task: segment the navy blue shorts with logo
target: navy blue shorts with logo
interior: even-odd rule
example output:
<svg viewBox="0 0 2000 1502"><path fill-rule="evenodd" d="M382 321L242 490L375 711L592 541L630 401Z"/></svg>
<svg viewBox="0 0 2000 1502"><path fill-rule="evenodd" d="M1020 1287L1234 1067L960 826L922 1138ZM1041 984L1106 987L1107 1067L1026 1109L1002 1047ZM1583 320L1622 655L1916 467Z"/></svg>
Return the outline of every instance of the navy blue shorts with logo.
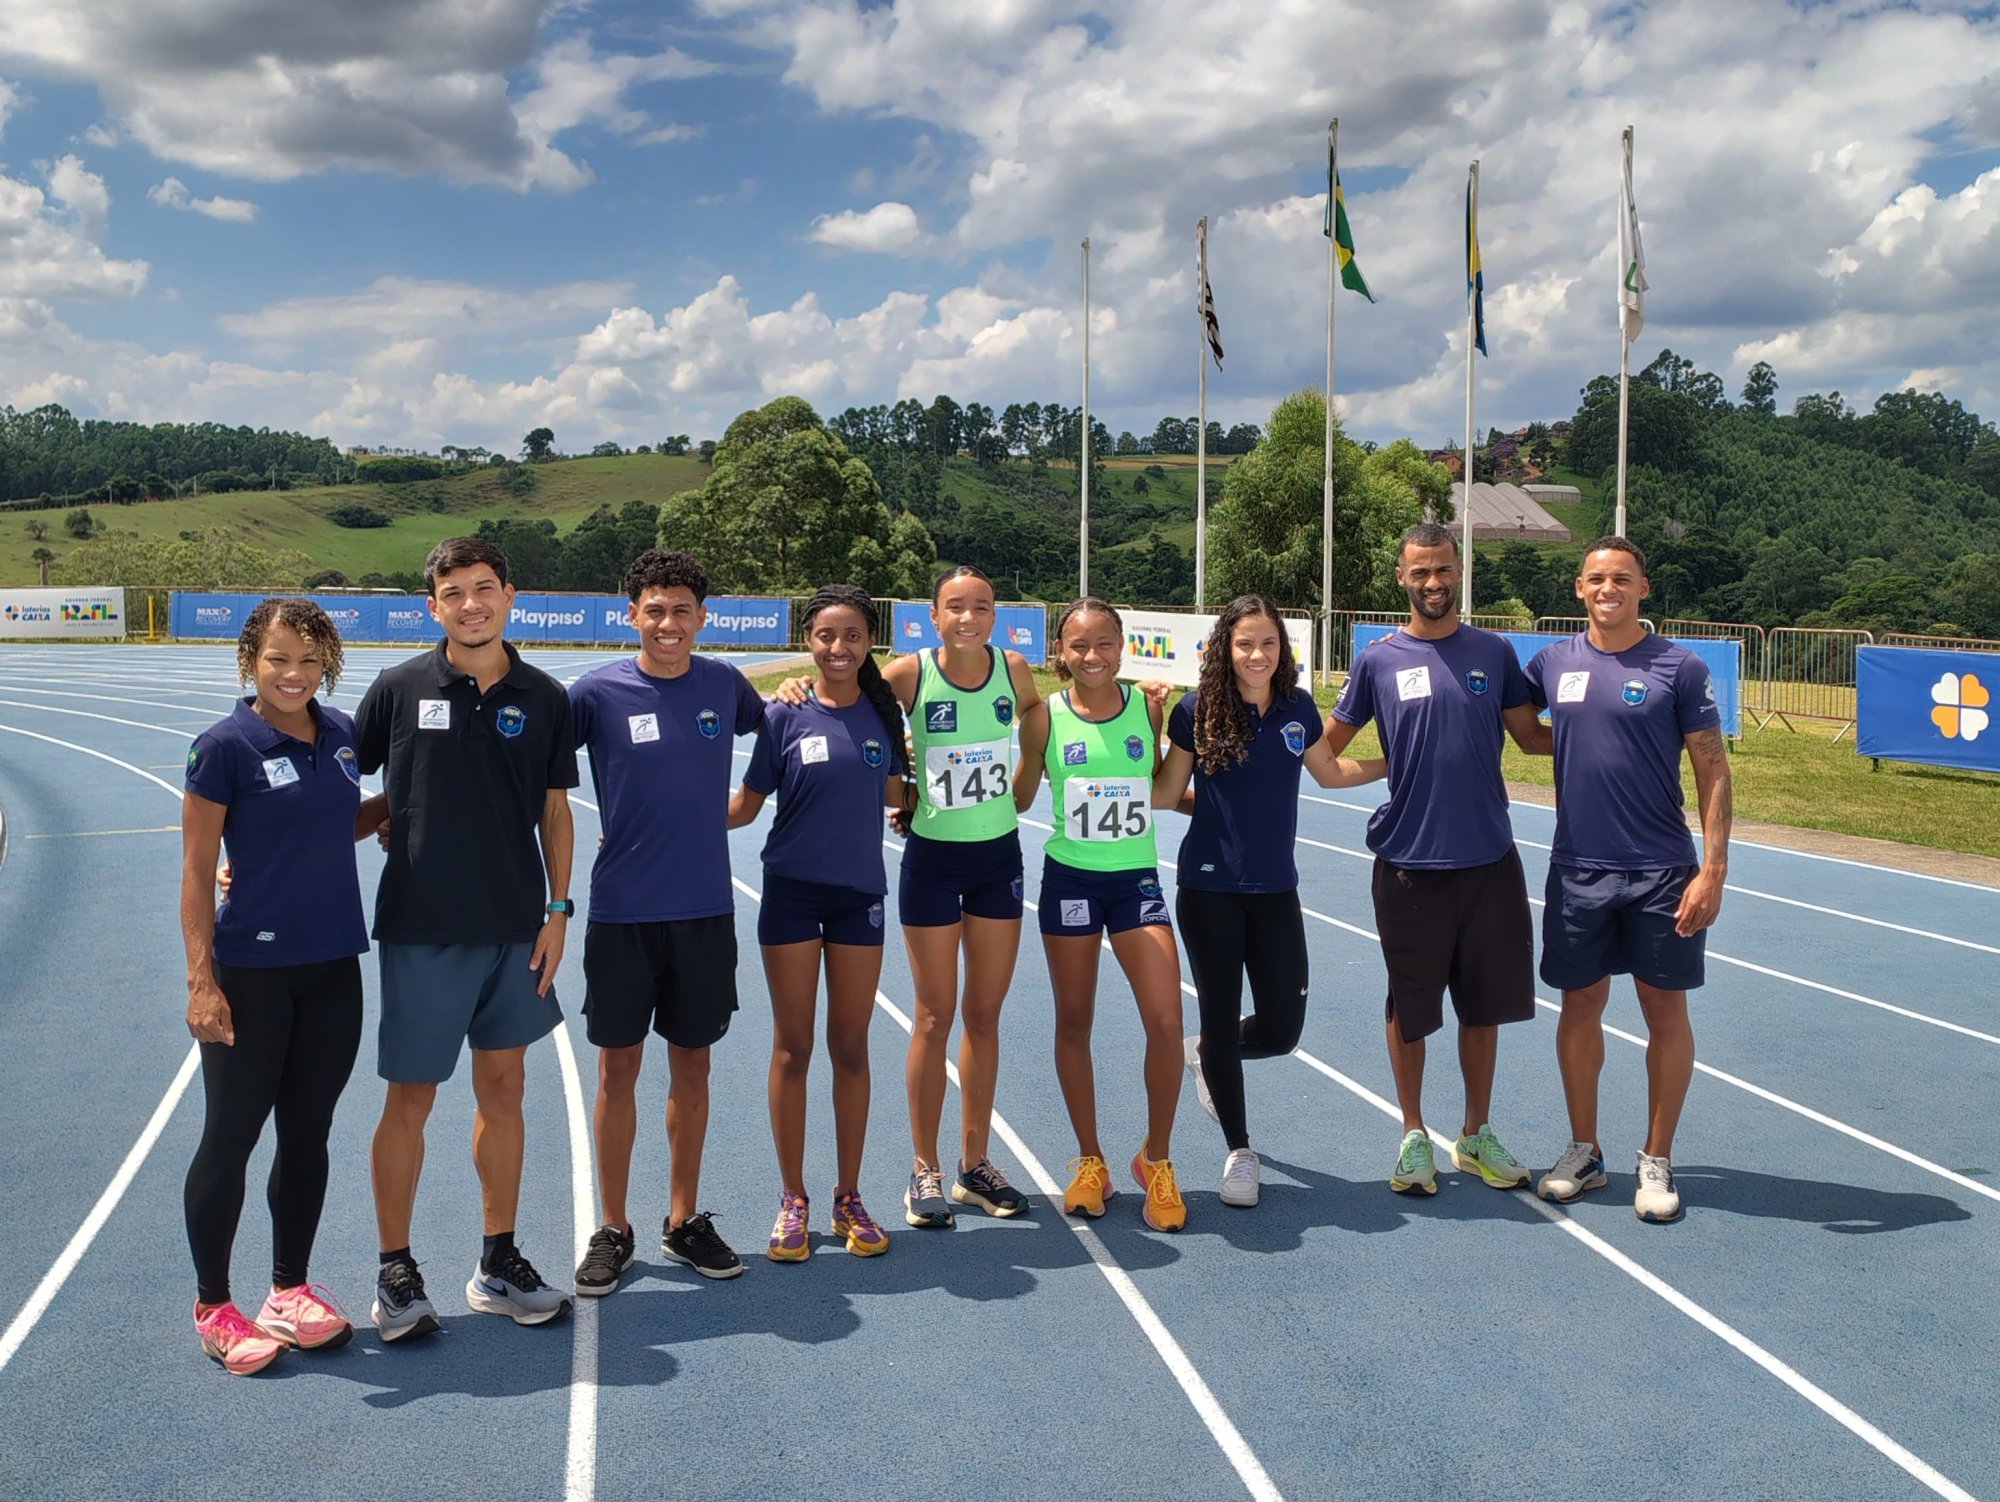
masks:
<svg viewBox="0 0 2000 1502"><path fill-rule="evenodd" d="M884 895L863 892L849 886L806 881L766 871L763 896L758 915L758 940L762 945L780 945L819 940L834 944L879 947L884 943Z"/></svg>
<svg viewBox="0 0 2000 1502"><path fill-rule="evenodd" d="M956 924L966 915L999 920L1019 920L1023 913L1023 859L1017 830L991 840L965 842L941 841L914 834L907 838L899 878L899 921L905 928Z"/></svg>
<svg viewBox="0 0 2000 1502"><path fill-rule="evenodd" d="M1142 868L1111 872L1085 871L1049 857L1045 859L1039 902L1039 927L1047 936L1096 937L1100 932L1119 933L1147 925L1170 926L1170 919L1156 868Z"/></svg>
<svg viewBox="0 0 2000 1502"><path fill-rule="evenodd" d="M1593 870L1550 864L1546 885L1540 977L1550 987L1579 991L1610 975L1626 974L1662 990L1692 990L1704 984L1706 929L1682 938L1674 925L1681 897L1696 868L1691 866L1639 871Z"/></svg>

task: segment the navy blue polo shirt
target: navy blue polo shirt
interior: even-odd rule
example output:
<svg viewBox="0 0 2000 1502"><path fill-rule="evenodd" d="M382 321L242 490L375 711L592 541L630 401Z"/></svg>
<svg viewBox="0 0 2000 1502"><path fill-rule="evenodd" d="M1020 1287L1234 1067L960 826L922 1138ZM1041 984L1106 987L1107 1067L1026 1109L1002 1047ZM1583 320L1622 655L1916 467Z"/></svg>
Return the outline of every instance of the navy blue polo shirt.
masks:
<svg viewBox="0 0 2000 1502"><path fill-rule="evenodd" d="M901 738L890 734L876 708L865 695L849 706L833 707L813 697L800 706L774 701L768 706L744 785L757 793L778 795L776 817L761 855L767 873L880 895L888 891L882 846L887 778L906 766Z"/></svg>
<svg viewBox="0 0 2000 1502"><path fill-rule="evenodd" d="M1298 887L1295 841L1303 754L1324 735L1322 721L1311 694L1300 687L1262 712L1247 706L1254 726L1247 760L1209 773L1196 761L1194 775L1195 807L1178 855L1178 885L1203 890L1259 893L1292 891ZM1172 744L1193 753L1197 692L1189 691L1174 707L1167 722Z"/></svg>
<svg viewBox="0 0 2000 1502"><path fill-rule="evenodd" d="M1377 720L1388 765L1389 799L1370 817L1367 846L1391 865L1421 869L1466 869L1501 860L1514 845L1501 762L1503 711L1528 702L1528 688L1513 647L1503 636L1461 624L1450 636L1432 639L1401 630L1371 643L1359 654L1332 712L1341 723L1358 727Z"/></svg>
<svg viewBox="0 0 2000 1502"><path fill-rule="evenodd" d="M1658 870L1697 864L1694 844L1685 822L1680 766L1686 734L1721 724L1707 663L1686 647L1652 634L1617 654L1596 648L1586 632L1539 650L1525 671L1531 701L1551 711L1558 803L1552 862L1585 869Z"/></svg>
<svg viewBox="0 0 2000 1502"><path fill-rule="evenodd" d="M364 774L386 765L391 824L390 845L377 897L374 936L380 941L435 945L533 943L544 921L548 889L538 833L548 791L574 787L578 780L573 724L564 687L506 646L508 671L482 695L474 679L450 663L443 641L438 647L383 671L367 689L356 712L357 745Z"/></svg>
<svg viewBox="0 0 2000 1502"><path fill-rule="evenodd" d="M733 738L756 730L765 712L764 702L740 671L723 661L696 654L685 673L673 678L650 676L631 657L592 671L572 684L568 693L579 741L588 748L604 836L591 873L589 918L594 922L639 923L716 916L734 911L727 831L728 798L733 782Z"/></svg>
<svg viewBox="0 0 2000 1502"><path fill-rule="evenodd" d="M233 870L231 890L216 912L213 950L217 960L233 966L266 968L320 963L363 953L369 948L355 854L355 822L362 797L354 724L343 711L311 699L307 706L318 733L311 744L293 738L262 717L245 698L230 714L197 737L187 754L186 791L227 808L222 838Z"/></svg>

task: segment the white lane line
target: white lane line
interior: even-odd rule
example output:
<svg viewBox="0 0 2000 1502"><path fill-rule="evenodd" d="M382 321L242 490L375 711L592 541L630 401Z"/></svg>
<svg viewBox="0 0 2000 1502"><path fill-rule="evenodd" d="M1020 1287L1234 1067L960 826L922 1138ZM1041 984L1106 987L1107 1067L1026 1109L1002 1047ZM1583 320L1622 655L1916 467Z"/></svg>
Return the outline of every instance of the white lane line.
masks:
<svg viewBox="0 0 2000 1502"><path fill-rule="evenodd" d="M598 1299L573 1295L573 1350L565 1476L565 1502L590 1502L594 1495L598 1420ZM555 1030L555 1040L569 1122L574 1210L575 1261L580 1265L596 1227L596 1203L592 1145L578 1066L566 1023Z"/></svg>
<svg viewBox="0 0 2000 1502"><path fill-rule="evenodd" d="M1132 1279L1094 1230L1075 1218L1062 1215L1061 1220L1076 1237L1160 1357L1251 1496L1261 1502L1283 1502L1281 1492L1185 1352ZM998 1109L992 1113L992 1126L1048 1201L1059 1203L1064 1190ZM913 1033L913 1020L878 989L875 1002L907 1033ZM759 903L762 895L733 875L732 885ZM945 1068L952 1084L960 1085L957 1067L947 1059ZM885 839L884 846L901 855L898 847Z"/></svg>
<svg viewBox="0 0 2000 1502"><path fill-rule="evenodd" d="M133 721L119 717L55 706L5 699L0 699L0 706L21 708L35 712L87 718L130 727L164 732L187 738L199 735L200 731Z"/></svg>
<svg viewBox="0 0 2000 1502"><path fill-rule="evenodd" d="M83 1258L128 1189L171 1118L200 1064L199 1044L191 1045L163 1097L97 1201L0 1338L0 1372L6 1368ZM153 783L178 799L181 791L143 769L94 749L2 724L0 732L19 735L81 753L119 767Z"/></svg>

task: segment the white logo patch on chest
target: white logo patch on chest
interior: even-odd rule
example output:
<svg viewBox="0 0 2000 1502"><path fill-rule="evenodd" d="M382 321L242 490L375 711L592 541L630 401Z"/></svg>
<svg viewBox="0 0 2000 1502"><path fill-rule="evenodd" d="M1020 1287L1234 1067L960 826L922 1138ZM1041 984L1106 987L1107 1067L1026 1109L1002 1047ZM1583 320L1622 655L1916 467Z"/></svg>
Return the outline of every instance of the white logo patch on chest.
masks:
<svg viewBox="0 0 2000 1502"><path fill-rule="evenodd" d="M1399 699L1404 702L1431 697L1431 685L1428 665L1421 665L1397 671L1396 678Z"/></svg>
<svg viewBox="0 0 2000 1502"><path fill-rule="evenodd" d="M1588 670L1563 672L1559 678L1556 703L1571 703L1582 702L1585 698L1591 674Z"/></svg>

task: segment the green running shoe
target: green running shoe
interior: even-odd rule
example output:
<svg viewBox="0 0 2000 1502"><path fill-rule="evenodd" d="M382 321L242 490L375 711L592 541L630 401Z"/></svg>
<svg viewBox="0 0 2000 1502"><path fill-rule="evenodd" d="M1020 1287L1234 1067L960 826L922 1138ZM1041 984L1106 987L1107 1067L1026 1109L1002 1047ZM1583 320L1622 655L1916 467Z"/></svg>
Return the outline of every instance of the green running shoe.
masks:
<svg viewBox="0 0 2000 1502"><path fill-rule="evenodd" d="M1389 1179L1390 1188L1400 1193L1420 1192L1435 1195L1436 1188L1433 1149L1427 1133L1421 1130L1413 1130L1405 1135L1401 1143L1398 1160Z"/></svg>
<svg viewBox="0 0 2000 1502"><path fill-rule="evenodd" d="M1528 1170L1500 1143L1487 1122L1472 1136L1461 1136L1454 1144L1451 1154L1452 1165L1461 1171L1478 1174L1488 1186L1498 1189L1511 1189L1527 1184L1531 1176Z"/></svg>

